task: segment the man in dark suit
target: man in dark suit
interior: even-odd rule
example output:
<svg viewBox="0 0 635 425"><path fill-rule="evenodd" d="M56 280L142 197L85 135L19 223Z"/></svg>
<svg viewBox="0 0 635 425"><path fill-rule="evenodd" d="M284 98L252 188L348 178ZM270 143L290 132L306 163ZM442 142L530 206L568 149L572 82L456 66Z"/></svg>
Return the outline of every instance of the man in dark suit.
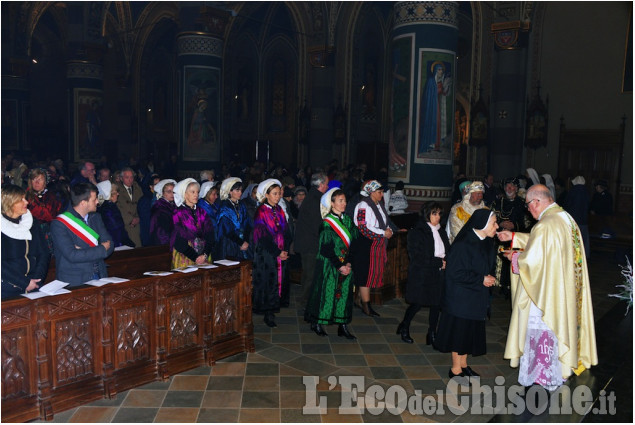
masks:
<svg viewBox="0 0 635 425"><path fill-rule="evenodd" d="M108 233L102 220L100 214L96 213L98 188L90 183L79 183L71 188L71 205L65 213L61 214L51 222L50 230L54 241L54 251L56 263L56 278L61 281L70 283L69 287L78 286L90 280L107 277L107 272L104 260L113 252L114 248L110 234Z"/></svg>
<svg viewBox="0 0 635 425"><path fill-rule="evenodd" d="M314 173L311 178L311 187L299 210L294 243L295 251L301 254L302 268L302 282L303 290L302 303L306 304L313 282L313 277L316 263L316 259L319 243L319 231L322 221L320 209L320 202L322 195L328 190L328 177L323 173Z"/></svg>

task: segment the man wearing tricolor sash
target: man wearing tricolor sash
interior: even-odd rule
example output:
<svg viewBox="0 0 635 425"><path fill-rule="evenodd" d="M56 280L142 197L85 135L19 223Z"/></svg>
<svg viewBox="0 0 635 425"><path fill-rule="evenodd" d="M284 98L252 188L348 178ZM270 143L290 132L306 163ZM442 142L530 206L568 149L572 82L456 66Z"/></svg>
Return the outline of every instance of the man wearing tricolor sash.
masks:
<svg viewBox="0 0 635 425"><path fill-rule="evenodd" d="M591 294L585 252L579 227L568 213L555 203L549 189L543 185L534 185L527 192L525 204L532 216L538 221L529 234L504 231L497 234L500 241L512 241L511 249L504 254L511 262L511 285L513 309L504 357L510 359L511 367L519 367L519 384L526 386L536 383L551 391L557 389L573 373L580 374L584 369L598 364Z"/></svg>
<svg viewBox="0 0 635 425"><path fill-rule="evenodd" d="M114 248L111 236L107 231L100 215L96 213L97 205L97 187L91 183L79 183L71 187L71 205L66 212L59 215L51 224L51 233L54 239L54 252L56 263L56 278L61 281L70 283L69 287L78 286L90 280L107 277L107 272L104 260L113 252Z"/></svg>

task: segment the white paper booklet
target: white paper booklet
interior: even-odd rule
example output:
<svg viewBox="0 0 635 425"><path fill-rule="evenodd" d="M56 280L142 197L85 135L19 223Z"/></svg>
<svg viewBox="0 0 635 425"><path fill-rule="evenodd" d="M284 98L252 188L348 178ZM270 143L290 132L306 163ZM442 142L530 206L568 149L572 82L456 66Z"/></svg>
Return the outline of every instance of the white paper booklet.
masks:
<svg viewBox="0 0 635 425"><path fill-rule="evenodd" d="M205 263L205 264L198 265L197 267L201 269L211 269L219 267L217 265Z"/></svg>
<svg viewBox="0 0 635 425"><path fill-rule="evenodd" d="M103 278L96 280L92 280L84 283L86 284L99 287L110 283L118 283L128 281L129 279L120 278L116 277L105 277L107 278Z"/></svg>
<svg viewBox="0 0 635 425"><path fill-rule="evenodd" d="M135 248L125 245L121 245L123 246L116 247L115 246L114 251L120 251L133 249Z"/></svg>
<svg viewBox="0 0 635 425"><path fill-rule="evenodd" d="M183 266L171 270L173 271L177 271L183 273L190 273L198 270L198 268L193 266Z"/></svg>
<svg viewBox="0 0 635 425"><path fill-rule="evenodd" d="M223 265L228 266L241 264L240 263L239 261L235 261L224 259L222 260L221 260L214 261L214 263Z"/></svg>
<svg viewBox="0 0 635 425"><path fill-rule="evenodd" d="M168 271L148 271L144 273L144 275L153 276L167 276L173 274L172 272Z"/></svg>
<svg viewBox="0 0 635 425"><path fill-rule="evenodd" d="M70 293L72 291L63 288L70 284L68 283L57 280L55 280L39 288L39 291L28 293L20 294L30 299L36 299L48 296Z"/></svg>

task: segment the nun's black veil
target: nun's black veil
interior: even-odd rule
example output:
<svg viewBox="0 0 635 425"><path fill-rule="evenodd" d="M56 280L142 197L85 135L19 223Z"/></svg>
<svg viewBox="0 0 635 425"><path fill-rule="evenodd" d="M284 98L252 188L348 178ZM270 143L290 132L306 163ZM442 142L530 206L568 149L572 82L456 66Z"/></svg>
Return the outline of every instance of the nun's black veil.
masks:
<svg viewBox="0 0 635 425"><path fill-rule="evenodd" d="M472 233L472 229L482 230L487 224L490 216L494 212L486 208L482 208L475 211L470 218L462 228L456 238L453 244L465 238L468 234Z"/></svg>

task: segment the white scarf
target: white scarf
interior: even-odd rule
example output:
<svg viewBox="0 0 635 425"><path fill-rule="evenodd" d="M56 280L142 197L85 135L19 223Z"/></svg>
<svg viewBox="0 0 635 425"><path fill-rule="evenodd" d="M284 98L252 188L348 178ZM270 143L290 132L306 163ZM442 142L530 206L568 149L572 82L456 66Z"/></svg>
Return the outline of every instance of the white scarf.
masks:
<svg viewBox="0 0 635 425"><path fill-rule="evenodd" d="M30 230L33 224L33 217L30 211L28 209L27 212L21 216L19 224L14 223L8 220L3 216L1 216L1 232L9 237L13 239L22 240L31 240L32 236Z"/></svg>
<svg viewBox="0 0 635 425"><path fill-rule="evenodd" d="M439 233L440 225L441 224L433 225L429 222L426 223L431 227L434 240L434 256L440 258L444 258L446 253L445 252L445 247Z"/></svg>

